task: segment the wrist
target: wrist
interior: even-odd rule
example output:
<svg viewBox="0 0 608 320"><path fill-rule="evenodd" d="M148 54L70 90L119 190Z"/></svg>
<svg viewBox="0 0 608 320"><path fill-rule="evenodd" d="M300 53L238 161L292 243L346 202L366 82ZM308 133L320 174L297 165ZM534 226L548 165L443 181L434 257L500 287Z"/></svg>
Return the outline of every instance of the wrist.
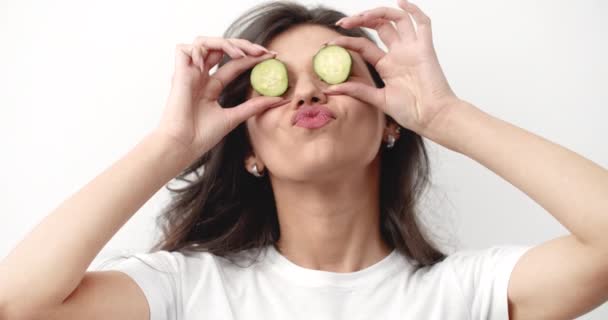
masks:
<svg viewBox="0 0 608 320"><path fill-rule="evenodd" d="M439 112L422 133L423 136L451 150L462 153L464 148L463 143L471 139L460 136L468 134L463 129L467 127L468 118L478 109L473 105L466 101L459 99L448 104Z"/></svg>
<svg viewBox="0 0 608 320"><path fill-rule="evenodd" d="M194 154L189 148L176 138L162 132L161 132L155 130L148 133L144 138L144 143L158 149L163 155L166 160L177 166L180 171L184 169L196 160L197 157Z"/></svg>

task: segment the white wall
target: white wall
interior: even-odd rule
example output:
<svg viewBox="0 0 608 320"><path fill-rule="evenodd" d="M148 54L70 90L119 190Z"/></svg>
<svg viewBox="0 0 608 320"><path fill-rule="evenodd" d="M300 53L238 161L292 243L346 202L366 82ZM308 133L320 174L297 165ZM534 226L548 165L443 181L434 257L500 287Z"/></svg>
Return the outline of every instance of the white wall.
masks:
<svg viewBox="0 0 608 320"><path fill-rule="evenodd" d="M198 35L220 36L231 20L258 1L106 1L102 2L58 1L4 1L0 2L0 143L2 150L0 173L0 258L5 256L28 231L61 202L129 150L158 121L168 93L173 64L173 51L176 43L190 42ZM443 68L456 93L489 113L540 135L571 149L603 166L608 168L607 90L601 90L608 82L607 16L608 3L600 0L576 1L443 1L419 0L418 4L432 17L435 44ZM481 248L499 244L536 244L566 234L566 230L548 213L524 194L477 162L430 142L434 185L429 196L428 210L458 237L450 243L459 248ZM156 194L111 240L97 258L102 258L121 252L147 250L155 234L154 218L167 196L164 190ZM351 14L377 6L395 6L396 1L332 0L323 3ZM608 315L608 305L604 305L580 319L605 319Z"/></svg>

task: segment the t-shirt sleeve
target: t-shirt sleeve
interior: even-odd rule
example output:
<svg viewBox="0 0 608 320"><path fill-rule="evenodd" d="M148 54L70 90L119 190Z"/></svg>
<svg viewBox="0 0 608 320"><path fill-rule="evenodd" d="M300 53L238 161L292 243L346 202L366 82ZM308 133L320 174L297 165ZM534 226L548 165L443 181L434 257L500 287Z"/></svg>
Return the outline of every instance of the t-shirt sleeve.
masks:
<svg viewBox="0 0 608 320"><path fill-rule="evenodd" d="M496 246L479 250L465 250L454 253L446 258L450 260L460 284L466 301L470 302L471 320L508 320L508 301L507 292L510 276L517 262L531 246L516 246Z"/></svg>
<svg viewBox="0 0 608 320"><path fill-rule="evenodd" d="M107 271L114 270L123 272L132 278L142 290L148 302L150 310L150 320L158 320L181 319L182 309L182 287L180 279L180 270L183 265L183 255L178 252L170 252L162 250L150 253L140 253L114 260L108 261L101 266L95 269L99 271Z"/></svg>

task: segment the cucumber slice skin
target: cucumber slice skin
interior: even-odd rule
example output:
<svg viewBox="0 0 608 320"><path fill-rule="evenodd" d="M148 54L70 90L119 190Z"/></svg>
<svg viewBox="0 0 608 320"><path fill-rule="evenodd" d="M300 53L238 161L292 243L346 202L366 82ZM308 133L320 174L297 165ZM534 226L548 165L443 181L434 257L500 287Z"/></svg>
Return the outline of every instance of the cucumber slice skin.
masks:
<svg viewBox="0 0 608 320"><path fill-rule="evenodd" d="M251 85L255 91L264 96L280 96L288 89L288 73L285 64L278 59L270 58L256 64L251 72L250 79Z"/></svg>
<svg viewBox="0 0 608 320"><path fill-rule="evenodd" d="M336 45L325 45L317 52L313 58L313 67L316 74L325 82L331 84L338 84L346 81L350 75L353 61L352 62L352 57L346 48Z"/></svg>

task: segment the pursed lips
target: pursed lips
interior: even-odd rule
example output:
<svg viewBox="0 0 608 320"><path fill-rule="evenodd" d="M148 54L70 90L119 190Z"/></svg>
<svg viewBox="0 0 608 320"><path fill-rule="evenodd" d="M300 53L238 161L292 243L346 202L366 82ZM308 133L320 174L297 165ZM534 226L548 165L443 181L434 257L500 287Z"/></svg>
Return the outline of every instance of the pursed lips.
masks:
<svg viewBox="0 0 608 320"><path fill-rule="evenodd" d="M328 108L324 106L320 105L304 105L300 107L294 116L292 118L292 125L295 125L300 119L308 117L315 117L320 114L333 119L337 119L336 118L335 114Z"/></svg>

